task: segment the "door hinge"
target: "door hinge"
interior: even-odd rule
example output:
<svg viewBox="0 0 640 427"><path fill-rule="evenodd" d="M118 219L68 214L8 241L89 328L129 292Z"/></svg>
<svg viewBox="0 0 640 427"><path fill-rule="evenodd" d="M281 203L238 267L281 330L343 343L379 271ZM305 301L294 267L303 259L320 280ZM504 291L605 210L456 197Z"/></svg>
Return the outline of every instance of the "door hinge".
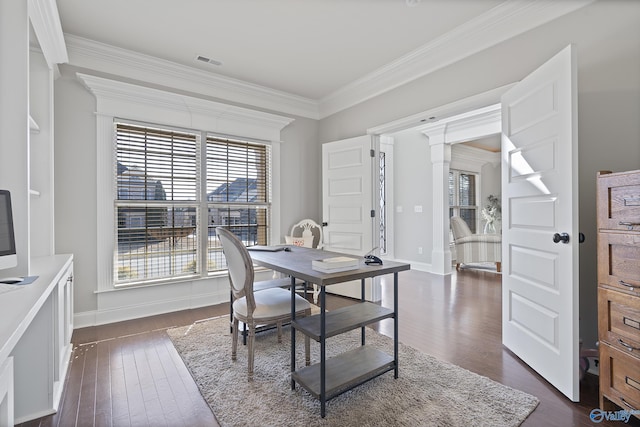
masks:
<svg viewBox="0 0 640 427"><path fill-rule="evenodd" d="M371 218L375 218L375 210L372 209L370 212L370 216Z"/></svg>
<svg viewBox="0 0 640 427"><path fill-rule="evenodd" d="M373 157L371 158L375 157L375 151L374 149L370 149L370 157Z"/></svg>

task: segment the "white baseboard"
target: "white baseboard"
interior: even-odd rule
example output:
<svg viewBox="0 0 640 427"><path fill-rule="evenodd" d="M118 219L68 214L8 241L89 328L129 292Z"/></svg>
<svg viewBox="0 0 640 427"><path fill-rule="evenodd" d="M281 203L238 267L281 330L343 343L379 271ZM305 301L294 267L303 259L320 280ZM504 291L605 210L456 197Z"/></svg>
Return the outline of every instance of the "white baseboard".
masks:
<svg viewBox="0 0 640 427"><path fill-rule="evenodd" d="M178 311L203 307L222 303L229 300L229 296L228 292L212 292L207 294L201 294L196 296L188 295L183 298L173 298L169 300L158 300L106 309L74 313L74 328L80 328L94 326L135 319Z"/></svg>
<svg viewBox="0 0 640 427"><path fill-rule="evenodd" d="M432 273L432 265L430 264L417 262L409 260L398 259L394 259L394 261L405 263L407 263L411 265L411 269L414 270Z"/></svg>

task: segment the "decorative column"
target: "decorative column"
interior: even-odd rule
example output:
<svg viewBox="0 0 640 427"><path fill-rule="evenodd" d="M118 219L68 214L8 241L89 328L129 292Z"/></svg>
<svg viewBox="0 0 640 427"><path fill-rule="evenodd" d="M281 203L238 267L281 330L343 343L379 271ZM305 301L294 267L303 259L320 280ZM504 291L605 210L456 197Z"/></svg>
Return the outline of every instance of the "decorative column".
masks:
<svg viewBox="0 0 640 427"><path fill-rule="evenodd" d="M431 150L433 203L432 208L433 245L431 265L433 273L443 275L451 273L451 262L452 264L449 237L449 216L448 211L449 207L448 192L448 180L451 158L451 145L445 143L445 136L447 129L447 123L430 127L428 133L422 132L428 137Z"/></svg>

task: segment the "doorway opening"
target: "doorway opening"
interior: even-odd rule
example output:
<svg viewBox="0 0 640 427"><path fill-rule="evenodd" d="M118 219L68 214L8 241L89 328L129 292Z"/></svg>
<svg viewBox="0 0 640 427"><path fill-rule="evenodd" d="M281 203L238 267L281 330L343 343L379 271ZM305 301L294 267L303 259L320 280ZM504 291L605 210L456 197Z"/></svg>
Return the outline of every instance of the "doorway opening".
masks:
<svg viewBox="0 0 640 427"><path fill-rule="evenodd" d="M415 124L415 116L405 119L405 123L396 122L369 130L370 134L379 135L392 145L397 141L419 138L418 144L423 168L425 159L431 164L431 176L418 177L404 183L401 176L387 175L387 180L395 180L392 188L399 189L412 187L423 194L404 195L394 194L395 199L403 197L410 206L406 209L400 200L397 206L389 205L387 209L386 225L388 230L396 230L396 218L404 214L403 224L409 223L415 229L424 229L423 223L433 224L427 235L419 236L424 241L433 243L431 249L416 243L415 247L395 248L391 239L388 243L389 252L395 253L398 259L410 258L415 269L446 275L452 272L452 252L449 219L452 207L458 206L450 193L450 170L471 172L479 176L486 175L487 179L477 180L474 219L479 232L483 232L485 222L480 215L489 195L500 197L500 150L501 116L499 97L506 88L458 102L455 106L446 106L439 108L445 117L439 117L433 112L422 113L432 118L431 122ZM428 259L431 253L431 263L414 262L415 255L414 251ZM416 186L423 178L425 182L431 182L430 186ZM484 99L485 106L479 106L478 97ZM423 210L423 206L431 206L431 210ZM417 160L415 154L409 161ZM397 147L394 156L398 158ZM423 214L413 217L409 214Z"/></svg>

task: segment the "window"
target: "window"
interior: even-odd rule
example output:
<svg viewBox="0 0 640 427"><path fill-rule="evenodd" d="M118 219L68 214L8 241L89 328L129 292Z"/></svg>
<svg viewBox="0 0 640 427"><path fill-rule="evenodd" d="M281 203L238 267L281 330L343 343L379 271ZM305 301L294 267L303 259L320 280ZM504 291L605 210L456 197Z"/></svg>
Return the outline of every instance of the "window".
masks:
<svg viewBox="0 0 640 427"><path fill-rule="evenodd" d="M100 301L102 292L111 292L115 287L133 282L152 284L154 275L146 277L127 269L136 266L118 258L119 254L116 244L118 217L114 204L146 205L147 201L119 200L117 196L116 138L114 123L127 124L120 117L134 117L138 122L128 124L168 131L177 130L176 134L196 134L197 160L196 167L200 168L197 184L197 211L195 227L200 227L190 236L197 239L191 270L198 273L183 273L187 278L204 277L207 270L215 271L207 262L207 230L200 225L207 222L206 187L203 181L207 172L202 164L206 159L206 150L202 143L211 135L233 135L239 140L264 142L267 148L269 159L275 169L280 167L282 129L293 122L292 118L185 95L79 73L78 78L96 96L96 193L96 223L100 225L96 230L96 270L97 292ZM269 198L267 231L270 238L277 238L281 235L279 220L273 221L271 217L278 217L280 212L280 188L278 179L268 183ZM192 294L206 298L211 295L211 287L191 287ZM157 278L163 281L173 280L182 275L178 270L180 266L176 265L170 275ZM166 205L178 205L178 201L171 202L163 182ZM120 268L124 274L137 274L136 279L130 276L119 278L117 273ZM154 298L153 288L149 286L149 293L143 292L137 294ZM105 304L113 304L113 294L103 300ZM211 284L227 283L211 276ZM160 201L155 201L151 207L157 208L162 207ZM162 126L141 125L141 123L162 123ZM142 228L142 216L138 216L138 226ZM215 270L223 270L223 265L216 265ZM267 171L273 166L268 163ZM165 239L165 243L174 243ZM206 130L210 135L201 131Z"/></svg>
<svg viewBox="0 0 640 427"><path fill-rule="evenodd" d="M266 244L270 206L270 147L264 144L221 138L198 131L187 131L115 121L117 198L115 204L117 222L116 227L115 282L119 284L171 279L227 269L224 258L215 235L215 227L221 225L228 226L247 244ZM201 144L202 140L206 141L203 162Z"/></svg>
<svg viewBox="0 0 640 427"><path fill-rule="evenodd" d="M207 140L206 180L208 223L208 255L207 260L209 271L226 268L225 259L216 239L211 238L215 233L215 227L225 225L247 245L266 245L268 241L268 220L270 216L270 147L266 145L209 136Z"/></svg>
<svg viewBox="0 0 640 427"><path fill-rule="evenodd" d="M387 198L386 191L386 170L387 166L386 159L386 153L381 150L379 154L379 197L379 244L380 254L387 254L387 236L386 223L387 225L386 216L386 202Z"/></svg>
<svg viewBox="0 0 640 427"><path fill-rule="evenodd" d="M450 170L449 175L449 217L458 216L464 219L473 233L477 233L477 225L478 211L476 191L477 179L477 174L455 170Z"/></svg>

